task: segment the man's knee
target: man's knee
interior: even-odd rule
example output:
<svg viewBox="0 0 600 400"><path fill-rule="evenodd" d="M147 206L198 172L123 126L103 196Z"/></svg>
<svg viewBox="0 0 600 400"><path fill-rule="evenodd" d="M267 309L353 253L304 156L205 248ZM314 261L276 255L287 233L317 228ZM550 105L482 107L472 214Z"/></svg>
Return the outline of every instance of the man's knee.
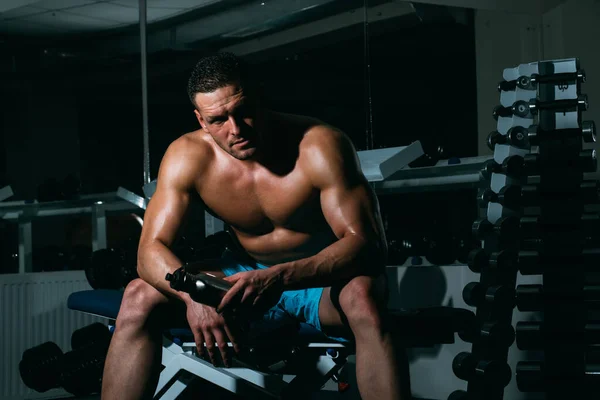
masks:
<svg viewBox="0 0 600 400"><path fill-rule="evenodd" d="M382 319L386 304L386 296L385 279L382 277L376 278L364 276L359 276L349 281L341 290L339 294L339 305L343 313L348 324L353 331L364 328L374 329L381 329L382 325Z"/></svg>
<svg viewBox="0 0 600 400"><path fill-rule="evenodd" d="M134 327L145 324L153 311L160 305L166 303L167 300L165 295L143 280L138 278L130 282L125 289L118 316L117 317L117 325Z"/></svg>

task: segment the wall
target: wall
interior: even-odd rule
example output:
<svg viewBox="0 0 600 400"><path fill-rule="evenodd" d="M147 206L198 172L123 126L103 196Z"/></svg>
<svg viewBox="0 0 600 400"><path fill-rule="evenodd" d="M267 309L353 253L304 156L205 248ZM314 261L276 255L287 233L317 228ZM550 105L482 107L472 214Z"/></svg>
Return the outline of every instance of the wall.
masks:
<svg viewBox="0 0 600 400"><path fill-rule="evenodd" d="M47 79L42 80L30 79L14 79L5 84L10 101L6 101L3 113L2 132L6 157L6 176L15 193L15 198L24 199L35 199L38 185L48 178L55 178L61 180L71 173L79 174L79 151L77 107L75 94L66 82Z"/></svg>
<svg viewBox="0 0 600 400"><path fill-rule="evenodd" d="M587 81L582 87L582 93L589 94L590 110L584 113L584 119L600 122L600 79L595 72L600 70L600 56L597 51L597 42L593 39L600 37L600 28L597 22L600 15L600 3L593 0L569 0L540 15L521 14L498 11L489 11L477 10L475 20L477 64L478 128L479 137L478 150L479 155L493 154L486 144L487 135L496 128L496 122L492 117L492 110L499 102L499 94L496 90L497 83L502 80L502 72L504 68L514 67L519 64L544 60L576 57L580 59L582 68L587 71L588 77ZM589 149L593 145L586 145Z"/></svg>
<svg viewBox="0 0 600 400"><path fill-rule="evenodd" d="M477 76L478 122L478 155L490 155L494 152L488 148L486 143L488 134L496 128L496 121L492 116L493 108L499 104L500 95L496 88L502 77L503 69L538 60L544 58L541 42L540 24L541 18L535 15L511 13L499 11L487 11L477 10L475 18L476 64Z"/></svg>
<svg viewBox="0 0 600 400"><path fill-rule="evenodd" d="M559 58L576 57L580 59L581 67L587 72L587 81L582 86L582 93L587 94L589 101L589 110L583 114L585 120L592 120L600 125L600 55L598 51L598 38L600 38L600 27L598 23L600 16L600 2L593 0L570 0L543 15L543 51L546 58L550 59ZM587 144L586 148L596 148L595 144Z"/></svg>

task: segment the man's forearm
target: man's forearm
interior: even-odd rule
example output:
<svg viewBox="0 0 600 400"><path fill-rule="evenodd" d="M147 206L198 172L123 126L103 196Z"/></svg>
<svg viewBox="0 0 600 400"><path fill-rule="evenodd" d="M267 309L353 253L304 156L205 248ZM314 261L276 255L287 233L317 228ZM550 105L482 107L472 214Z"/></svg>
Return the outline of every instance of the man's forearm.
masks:
<svg viewBox="0 0 600 400"><path fill-rule="evenodd" d="M379 275L385 268L384 251L365 239L355 235L348 235L329 246L314 256L273 266L274 270L280 277L284 286L284 290L296 290L314 287L327 287L345 280L351 279L359 275Z"/></svg>
<svg viewBox="0 0 600 400"><path fill-rule="evenodd" d="M178 299L187 303L191 299L187 293L174 290L171 288L169 283L165 278L167 273L172 273L182 266L182 262L178 259L168 247L160 242L156 241L139 247L138 254L138 275L145 281L166 295Z"/></svg>

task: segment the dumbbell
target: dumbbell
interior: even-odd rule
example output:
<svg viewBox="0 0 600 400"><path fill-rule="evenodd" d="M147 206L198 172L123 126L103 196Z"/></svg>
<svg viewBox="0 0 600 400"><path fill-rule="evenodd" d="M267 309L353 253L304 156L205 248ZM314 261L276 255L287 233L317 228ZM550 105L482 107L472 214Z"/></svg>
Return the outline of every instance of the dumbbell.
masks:
<svg viewBox="0 0 600 400"><path fill-rule="evenodd" d="M98 345L107 349L111 339L111 334L108 329L107 326L101 323L97 322L78 329L73 332L71 336L71 349L76 350L83 349L87 347Z"/></svg>
<svg viewBox="0 0 600 400"><path fill-rule="evenodd" d="M536 87L532 85L530 77L524 75L514 80L504 81L499 82L497 88L499 92L506 91L514 91L517 87L521 89L528 90L532 90Z"/></svg>
<svg viewBox="0 0 600 400"><path fill-rule="evenodd" d="M467 264L470 270L476 273L480 273L487 268L502 280L508 279L511 280L515 277L519 260L519 253L509 250L503 250L489 254L483 249L475 249L469 253L469 256Z"/></svg>
<svg viewBox="0 0 600 400"><path fill-rule="evenodd" d="M514 126L509 129L505 136L497 131L493 131L488 135L487 140L487 144L489 149L493 151L495 148L496 144L505 144L524 149L530 147L528 137L529 139L529 131L527 128L520 126Z"/></svg>
<svg viewBox="0 0 600 400"><path fill-rule="evenodd" d="M461 339L466 342L471 343L477 342L489 348L507 348L511 346L515 339L515 331L510 323L504 323L496 321L486 321L477 329L467 330L458 332Z"/></svg>
<svg viewBox="0 0 600 400"><path fill-rule="evenodd" d="M468 264L471 252L478 250L481 250L481 241L475 238L470 235L461 236L456 239L455 244L457 248L455 252L456 252L456 258L458 262L464 264Z"/></svg>
<svg viewBox="0 0 600 400"><path fill-rule="evenodd" d="M542 321L518 321L516 327L516 339L517 347L522 350L541 350L545 348L545 344L549 341L558 341L562 343L583 343L587 345L595 345L600 344L600 323L596 322L587 322L581 331L573 330L571 326L563 326L561 330L551 330Z"/></svg>
<svg viewBox="0 0 600 400"><path fill-rule="evenodd" d="M63 368L63 353L59 346L53 342L46 342L31 348L24 351L19 366L19 370L22 381L28 387L36 391L41 393L60 386L61 372Z"/></svg>
<svg viewBox="0 0 600 400"><path fill-rule="evenodd" d="M562 168L574 168L581 169L582 172L595 172L597 169L597 157L595 149L587 149L579 152L578 156L574 159L570 160L558 159L560 160L553 160L553 165L546 161L547 166L543 163L539 154L528 154L523 157L523 168L526 172L525 175L539 175L543 172L544 168L548 171L559 170Z"/></svg>
<svg viewBox="0 0 600 400"><path fill-rule="evenodd" d="M90 261L85 270L86 277L91 287L95 289L119 289L123 287L122 269L124 264L124 254L120 249L110 248L96 250L93 252Z"/></svg>
<svg viewBox="0 0 600 400"><path fill-rule="evenodd" d="M511 371L510 367L506 362L499 360L479 360L472 354L468 352L460 352L453 360L452 368L455 375L460 379L467 381L480 381L486 385L498 388L505 387L510 382L511 376Z"/></svg>
<svg viewBox="0 0 600 400"><path fill-rule="evenodd" d="M108 348L104 343L98 343L65 353L63 359L63 369L61 375L60 385L68 392L78 397L100 392L101 388L103 371Z"/></svg>
<svg viewBox="0 0 600 400"><path fill-rule="evenodd" d="M544 392L548 390L555 390L556 385L561 385L566 391L570 391L578 390L574 393L582 393L597 394L600 383L600 364L594 363L586 363L582 366L573 365L568 372L561 376L549 376L545 373L546 365L541 361L518 361L516 369L516 380L518 389L522 392ZM596 398L586 396L583 398ZM550 384L555 387L551 389Z"/></svg>
<svg viewBox="0 0 600 400"><path fill-rule="evenodd" d="M522 156L514 155L506 158L501 163L497 163L496 161L492 159L485 162L481 170L482 176L488 181L491 177L492 173L503 174L512 177L518 178L522 177L525 173L525 167Z"/></svg>
<svg viewBox="0 0 600 400"><path fill-rule="evenodd" d="M564 82L574 81L585 82L586 80L586 75L584 69L573 73L561 73L546 75L533 74L529 76L525 75L521 76L515 80L503 81L499 83L497 88L499 92L504 91L514 91L517 87L526 90L535 90L539 83L553 83L558 84Z"/></svg>
<svg viewBox="0 0 600 400"><path fill-rule="evenodd" d="M542 129L537 125L532 125L527 129L528 133L528 140L531 145L537 146L544 140L553 139L572 138L581 137L585 143L591 143L596 142L596 127L594 121L583 121L580 128L559 129L548 131Z"/></svg>
<svg viewBox="0 0 600 400"><path fill-rule="evenodd" d="M586 82L586 75L585 70L579 69L578 71L574 72L556 73L543 75L535 73L530 76L530 80L531 84L536 85L540 83L549 83L560 84L565 82L576 81L583 83Z"/></svg>
<svg viewBox="0 0 600 400"><path fill-rule="evenodd" d="M480 239L484 239L489 234L495 233L503 238L512 237L518 233L519 227L519 218L515 216L506 216L508 217L503 217L498 220L493 225L489 220L485 219L476 220L473 224L472 229L474 236Z"/></svg>
<svg viewBox="0 0 600 400"><path fill-rule="evenodd" d="M558 111L571 109L576 108L581 111L586 111L588 108L588 97L585 93L581 95L579 95L577 99L571 99L548 101L541 101L537 99L532 99L528 102L529 104L529 110L533 115L537 114L541 110L553 110Z"/></svg>
<svg viewBox="0 0 600 400"><path fill-rule="evenodd" d="M495 202L512 209L518 209L524 206L539 203L539 196L537 187L530 185L518 186L520 185L506 185L496 194L492 189L488 188L482 191L479 195L479 199L480 207L485 207L490 202Z"/></svg>
<svg viewBox="0 0 600 400"><path fill-rule="evenodd" d="M463 289L462 296L466 304L473 307L481 307L484 303L488 303L495 309L499 310L512 309L515 305L515 289L505 285L496 285L488 287L485 286L479 282L469 282Z"/></svg>
<svg viewBox="0 0 600 400"><path fill-rule="evenodd" d="M540 284L522 284L516 286L516 306L521 311L542 311L544 308L544 304L547 299L559 299L565 301L573 300L583 302L587 308L594 309L600 308L600 285L586 285L580 290L574 291L571 289L567 289L560 291L550 292L548 288Z"/></svg>
<svg viewBox="0 0 600 400"><path fill-rule="evenodd" d="M462 390L456 390L452 392L447 399L448 400L469 400L468 394L466 391Z"/></svg>
<svg viewBox="0 0 600 400"><path fill-rule="evenodd" d="M558 232L579 231L585 234L595 234L600 226L600 216L596 214L583 214L580 219L572 221L564 220L551 223L536 216L519 218L519 230L521 237L526 238L537 237L544 232Z"/></svg>
<svg viewBox="0 0 600 400"><path fill-rule="evenodd" d="M532 118L533 115L537 115L540 110L553 110L558 111L563 110L567 110L575 108L585 111L588 109L588 97L584 94L575 99L558 100L543 102L535 98L528 101L522 100L515 101L511 106L505 107L500 105L495 107L493 111L493 116L496 120L500 117L504 117L517 116L523 118Z"/></svg>

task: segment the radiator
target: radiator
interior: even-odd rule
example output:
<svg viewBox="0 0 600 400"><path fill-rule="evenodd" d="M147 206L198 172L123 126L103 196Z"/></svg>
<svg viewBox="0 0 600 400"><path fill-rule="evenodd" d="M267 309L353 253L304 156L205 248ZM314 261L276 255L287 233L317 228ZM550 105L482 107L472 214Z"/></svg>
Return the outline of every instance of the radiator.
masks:
<svg viewBox="0 0 600 400"><path fill-rule="evenodd" d="M61 389L53 389L43 393L39 393L25 386L20 377L18 366L24 351L47 341L55 342L65 352L70 351L70 339L73 331L97 321L107 322L100 318L67 309L67 299L70 293L78 291L91 289L83 271L62 271L60 272L35 273L0 275L0 302L2 323L0 329L0 399L29 399L59 397L67 392Z"/></svg>

